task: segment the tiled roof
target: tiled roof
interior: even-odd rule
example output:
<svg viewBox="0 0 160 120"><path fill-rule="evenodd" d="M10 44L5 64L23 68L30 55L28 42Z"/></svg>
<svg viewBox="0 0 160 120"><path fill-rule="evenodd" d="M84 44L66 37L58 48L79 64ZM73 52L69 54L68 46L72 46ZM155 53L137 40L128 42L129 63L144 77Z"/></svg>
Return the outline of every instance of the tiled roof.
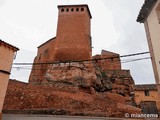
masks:
<svg viewBox="0 0 160 120"><path fill-rule="evenodd" d="M145 1L141 9L137 18L137 22L144 23L146 19L151 11L154 5L156 4L157 0L145 0Z"/></svg>
<svg viewBox="0 0 160 120"><path fill-rule="evenodd" d="M4 41L3 42L0 38L0 45L3 45L14 50L14 51L18 51L20 49L16 47Z"/></svg>
<svg viewBox="0 0 160 120"><path fill-rule="evenodd" d="M135 90L157 90L156 85L157 84L143 84L139 85L135 85Z"/></svg>

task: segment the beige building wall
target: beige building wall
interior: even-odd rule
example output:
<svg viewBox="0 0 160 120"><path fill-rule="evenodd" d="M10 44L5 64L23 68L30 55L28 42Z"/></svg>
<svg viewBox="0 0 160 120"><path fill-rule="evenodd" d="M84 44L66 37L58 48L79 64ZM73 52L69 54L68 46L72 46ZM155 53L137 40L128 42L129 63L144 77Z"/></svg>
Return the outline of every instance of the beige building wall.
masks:
<svg viewBox="0 0 160 120"><path fill-rule="evenodd" d="M11 67L13 60L15 54L13 50L1 45L0 48L0 59L1 57L0 62L0 69L6 71L10 72L11 68Z"/></svg>
<svg viewBox="0 0 160 120"><path fill-rule="evenodd" d="M134 96L135 94L134 98L137 105L141 104L140 103L140 102L145 101L156 101L157 103L158 99L158 92L155 90L150 90L149 92L149 96L145 96L145 95L144 91L140 90L141 91L134 91Z"/></svg>
<svg viewBox="0 0 160 120"><path fill-rule="evenodd" d="M1 116L2 110L3 105L6 92L8 84L10 72L11 70L11 68L15 54L15 52L19 49L17 48L16 48L10 45L9 44L2 41L0 41L0 120L1 120Z"/></svg>
<svg viewBox="0 0 160 120"><path fill-rule="evenodd" d="M146 21L145 22L145 26L147 35L148 43L152 59L153 66L156 82L158 84L160 84L160 19L158 18L160 11L159 13L157 9L159 4L160 4L160 0L158 0L156 4L150 13Z"/></svg>

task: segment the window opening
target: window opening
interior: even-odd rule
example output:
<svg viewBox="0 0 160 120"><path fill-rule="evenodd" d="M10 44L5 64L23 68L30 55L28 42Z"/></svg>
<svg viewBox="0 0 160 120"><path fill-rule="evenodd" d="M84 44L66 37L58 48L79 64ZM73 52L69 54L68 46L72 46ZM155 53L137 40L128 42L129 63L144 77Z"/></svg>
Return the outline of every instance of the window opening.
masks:
<svg viewBox="0 0 160 120"><path fill-rule="evenodd" d="M76 8L77 13L79 10L79 8Z"/></svg>
<svg viewBox="0 0 160 120"><path fill-rule="evenodd" d="M149 91L147 90L144 91L145 95L145 96L149 96Z"/></svg>
<svg viewBox="0 0 160 120"><path fill-rule="evenodd" d="M69 9L67 7L66 11L69 12Z"/></svg>
<svg viewBox="0 0 160 120"><path fill-rule="evenodd" d="M61 9L61 12L64 12L64 9Z"/></svg>
<svg viewBox="0 0 160 120"><path fill-rule="evenodd" d="M81 11L84 11L84 8L81 8Z"/></svg>
<svg viewBox="0 0 160 120"><path fill-rule="evenodd" d="M71 11L73 12L74 10L72 7Z"/></svg>

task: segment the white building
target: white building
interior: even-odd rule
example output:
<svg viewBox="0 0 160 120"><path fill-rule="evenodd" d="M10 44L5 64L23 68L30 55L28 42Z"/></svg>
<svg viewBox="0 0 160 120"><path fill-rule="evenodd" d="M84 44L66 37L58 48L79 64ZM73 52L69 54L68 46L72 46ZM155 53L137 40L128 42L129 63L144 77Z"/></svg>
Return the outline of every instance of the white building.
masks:
<svg viewBox="0 0 160 120"><path fill-rule="evenodd" d="M148 42L148 44L152 61L153 68L156 82L157 86L157 89L160 96L160 0L145 0L145 1L141 9L137 19L137 22L144 23L146 34ZM160 104L159 105L160 107Z"/></svg>
<svg viewBox="0 0 160 120"><path fill-rule="evenodd" d="M147 39L150 52L153 68L156 82L157 86L157 88L159 95L159 100L160 98L160 0L145 0L145 1L141 9L137 18L137 22L144 23ZM157 100L157 105L160 112L160 99L159 102Z"/></svg>

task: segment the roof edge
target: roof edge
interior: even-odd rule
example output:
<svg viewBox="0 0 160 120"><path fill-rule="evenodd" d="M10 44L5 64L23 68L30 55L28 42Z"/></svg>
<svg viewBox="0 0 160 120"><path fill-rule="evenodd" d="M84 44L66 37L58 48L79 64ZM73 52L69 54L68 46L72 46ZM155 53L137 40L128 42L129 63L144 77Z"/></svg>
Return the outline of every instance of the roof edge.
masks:
<svg viewBox="0 0 160 120"><path fill-rule="evenodd" d="M142 5L144 6L142 6L136 21L142 23L144 23L147 18L152 10L154 6L157 2L159 0L145 0L144 4Z"/></svg>
<svg viewBox="0 0 160 120"><path fill-rule="evenodd" d="M75 4L71 5L59 5L57 6L58 8L63 7L77 7L75 6L79 7L77 6L83 6L87 7L87 9L89 13L90 18L92 18L92 16L88 5L86 4Z"/></svg>
<svg viewBox="0 0 160 120"><path fill-rule="evenodd" d="M50 39L43 43L39 46L36 48L39 48L46 44L47 43L55 39L57 37L54 37Z"/></svg>
<svg viewBox="0 0 160 120"><path fill-rule="evenodd" d="M113 54L117 56L120 56L120 54L106 50L102 49L101 52L101 56L103 52L104 54L104 52Z"/></svg>
<svg viewBox="0 0 160 120"><path fill-rule="evenodd" d="M20 49L16 47L4 41L3 42L0 38L0 43L1 43L9 47L10 49L11 47L14 51L18 51Z"/></svg>
<svg viewBox="0 0 160 120"><path fill-rule="evenodd" d="M136 84L135 86L135 90L157 90L156 85L157 84Z"/></svg>

